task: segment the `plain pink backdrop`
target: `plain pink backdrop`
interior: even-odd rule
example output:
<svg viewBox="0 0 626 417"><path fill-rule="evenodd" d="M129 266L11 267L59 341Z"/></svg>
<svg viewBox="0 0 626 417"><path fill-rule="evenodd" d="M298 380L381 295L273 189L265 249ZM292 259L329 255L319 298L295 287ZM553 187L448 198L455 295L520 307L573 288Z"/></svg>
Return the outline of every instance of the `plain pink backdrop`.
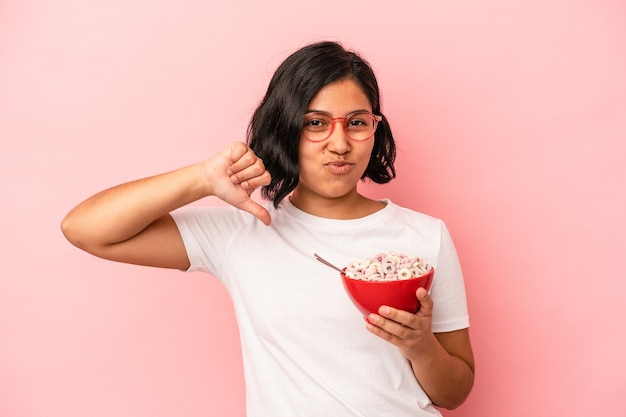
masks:
<svg viewBox="0 0 626 417"><path fill-rule="evenodd" d="M118 0L104 2L0 0L0 184L1 188L0 295L0 417L244 416L244 392L236 325L228 295L213 277L109 263L82 253L64 240L58 227L63 215L76 203L102 188L195 162L234 140L243 140L247 122L277 64L296 48L320 39L338 40L362 53L375 67L383 93L383 110L391 121L399 146L398 179L384 187L365 185L363 191L445 219L455 239L465 272L477 369L475 389L465 405L445 416L486 417L621 415L626 387L626 312L624 271L626 194L626 8L621 1L404 1L230 2Z"/></svg>

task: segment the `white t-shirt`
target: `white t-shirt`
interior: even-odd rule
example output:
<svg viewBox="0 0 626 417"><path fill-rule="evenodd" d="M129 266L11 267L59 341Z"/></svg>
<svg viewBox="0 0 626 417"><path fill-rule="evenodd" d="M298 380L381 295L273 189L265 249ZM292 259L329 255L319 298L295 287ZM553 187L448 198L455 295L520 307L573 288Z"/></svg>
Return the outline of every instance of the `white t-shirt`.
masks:
<svg viewBox="0 0 626 417"><path fill-rule="evenodd" d="M385 208L369 216L352 220L335 220L313 216L298 209L286 198L278 210L268 206L273 221L268 228L250 214L231 207L186 207L172 213L183 239L193 271L201 270L216 276L225 286L232 298L241 338L246 384L247 410L249 417L357 416L440 416L418 383L407 360L396 347L368 332L363 317L347 296L338 272L313 259L316 253L338 266L388 251L419 256L436 268L431 292L434 302L432 330L436 333L468 328L469 322L462 273L452 241L443 221L398 206L387 200Z"/></svg>

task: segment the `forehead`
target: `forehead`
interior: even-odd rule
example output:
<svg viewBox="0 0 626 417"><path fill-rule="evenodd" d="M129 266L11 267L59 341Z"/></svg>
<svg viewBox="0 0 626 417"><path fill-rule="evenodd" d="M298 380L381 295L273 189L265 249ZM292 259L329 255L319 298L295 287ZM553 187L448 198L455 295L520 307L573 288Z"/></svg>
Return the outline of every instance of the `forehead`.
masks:
<svg viewBox="0 0 626 417"><path fill-rule="evenodd" d="M308 111L321 111L336 115L345 115L353 112L357 110L363 110L372 111L372 106L367 96L358 84L354 81L350 79L346 79L328 84L319 91L311 101L308 107Z"/></svg>

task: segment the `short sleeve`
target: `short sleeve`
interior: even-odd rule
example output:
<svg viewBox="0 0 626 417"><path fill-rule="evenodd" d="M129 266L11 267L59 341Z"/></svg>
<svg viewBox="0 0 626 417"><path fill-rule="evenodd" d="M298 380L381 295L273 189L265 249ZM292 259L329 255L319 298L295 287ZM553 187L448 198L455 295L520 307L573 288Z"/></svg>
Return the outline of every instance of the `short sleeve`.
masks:
<svg viewBox="0 0 626 417"><path fill-rule="evenodd" d="M171 213L181 235L190 263L189 271L203 271L218 276L230 245L230 241L235 233L246 220L246 215L252 216L231 207L184 207Z"/></svg>
<svg viewBox="0 0 626 417"><path fill-rule="evenodd" d="M462 271L456 249L445 223L441 222L440 248L431 293L434 303L432 329L434 333L446 332L463 329L469 327L469 317L464 283Z"/></svg>

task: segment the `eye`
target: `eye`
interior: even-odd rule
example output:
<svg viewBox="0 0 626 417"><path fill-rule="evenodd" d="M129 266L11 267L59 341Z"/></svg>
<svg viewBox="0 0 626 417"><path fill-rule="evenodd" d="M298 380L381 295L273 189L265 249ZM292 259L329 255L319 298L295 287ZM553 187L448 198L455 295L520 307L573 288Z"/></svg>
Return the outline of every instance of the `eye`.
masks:
<svg viewBox="0 0 626 417"><path fill-rule="evenodd" d="M306 122L306 125L310 127L318 127L324 124L323 123L321 120L315 119L311 119Z"/></svg>
<svg viewBox="0 0 626 417"><path fill-rule="evenodd" d="M352 116L346 121L346 125L348 129L357 130L365 129L369 128L372 124L371 118L368 114L365 113L361 114L356 114Z"/></svg>
<svg viewBox="0 0 626 417"><path fill-rule="evenodd" d="M365 120L357 118L352 118L348 120L347 124L350 126L354 127L365 126L368 124Z"/></svg>
<svg viewBox="0 0 626 417"><path fill-rule="evenodd" d="M308 130L319 130L328 128L330 123L327 117L322 116L318 115L312 115L305 119L303 127Z"/></svg>

